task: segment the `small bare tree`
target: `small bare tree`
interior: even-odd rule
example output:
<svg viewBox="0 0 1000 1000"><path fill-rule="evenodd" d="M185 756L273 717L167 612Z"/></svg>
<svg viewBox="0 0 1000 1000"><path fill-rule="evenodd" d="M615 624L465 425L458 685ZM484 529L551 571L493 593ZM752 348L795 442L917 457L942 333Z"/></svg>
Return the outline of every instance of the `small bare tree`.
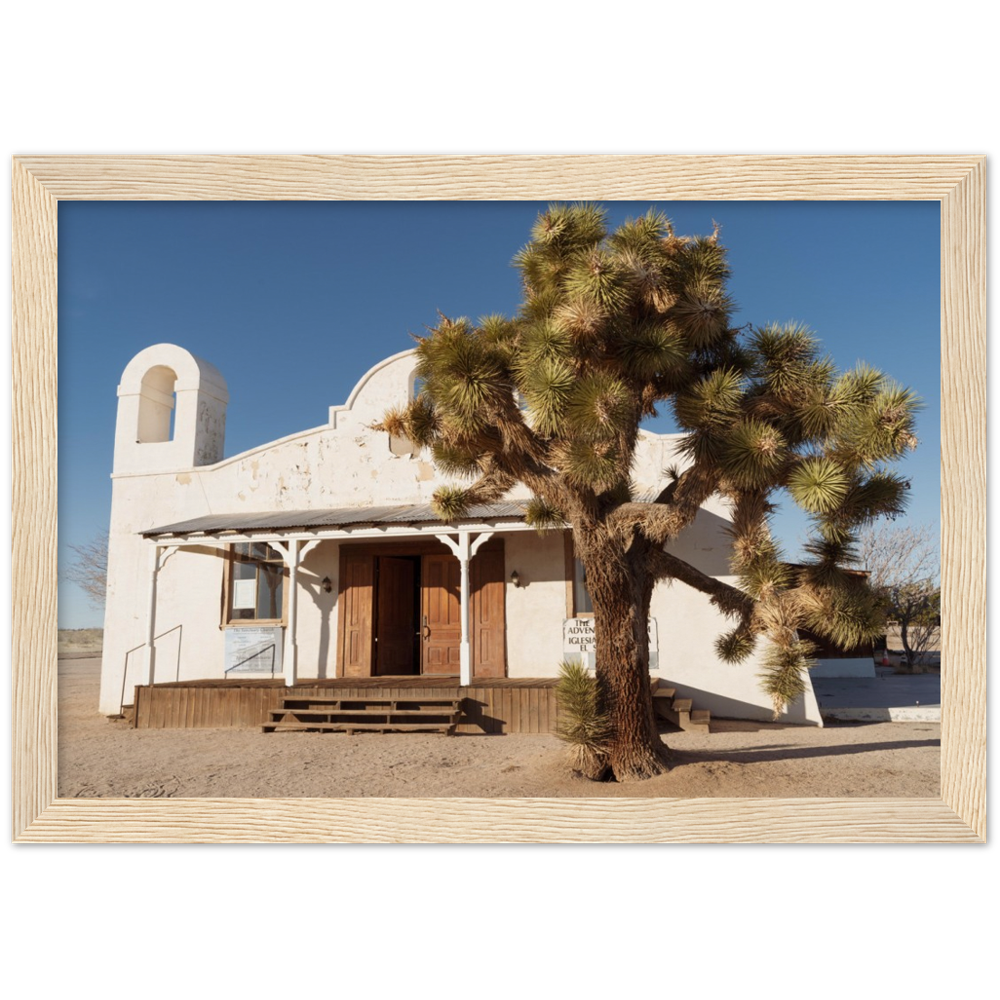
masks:
<svg viewBox="0 0 1000 1000"><path fill-rule="evenodd" d="M922 662L931 645L938 641L940 632L940 609L939 560L935 534L929 525L897 526L893 523L874 523L859 532L858 563L870 573L869 582L872 590L881 596L886 605L888 622L898 626L907 665L911 667Z"/></svg>
<svg viewBox="0 0 1000 1000"><path fill-rule="evenodd" d="M65 570L65 576L82 590L92 608L99 611L105 607L107 583L108 547L108 532L102 532L85 544L69 546L75 555Z"/></svg>

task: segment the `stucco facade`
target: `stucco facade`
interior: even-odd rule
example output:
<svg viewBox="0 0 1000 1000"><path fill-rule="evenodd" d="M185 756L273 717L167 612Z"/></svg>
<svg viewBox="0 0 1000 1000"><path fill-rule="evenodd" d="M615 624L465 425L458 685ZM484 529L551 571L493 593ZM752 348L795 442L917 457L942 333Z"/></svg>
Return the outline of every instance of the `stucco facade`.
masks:
<svg viewBox="0 0 1000 1000"><path fill-rule="evenodd" d="M145 349L128 365L119 386L100 711L117 714L138 682L174 681L270 670L292 679L359 675L356 641L375 673L390 639L375 626L352 631L356 608L375 618L390 596L372 590L365 566L383 566L381 581L393 574L404 605L413 580L412 620L428 629L426 582L430 562L448 577L453 607L468 607L461 666L465 674L490 669L512 678L553 677L566 653L564 623L574 616L573 564L564 531L539 534L525 526L515 504L529 495L515 490L504 505L446 526L422 513L444 479L426 454L371 428L389 406L405 401L413 391L414 353L404 351L364 374L345 404L329 407L327 423L224 459L223 455L227 387L221 372L181 348L164 344ZM650 606L658 643L654 673L719 717L770 719L770 700L759 688L755 660L734 667L717 660L712 643L727 624L703 595L679 584L657 586ZM715 499L704 506L694 525L673 545L677 554L713 576L728 580L727 512ZM642 433L633 474L640 489L655 487L666 467L676 461L674 436ZM248 629L272 630L278 647L269 658L234 664L234 638L249 635ZM787 713L787 721L820 724L812 687ZM421 674L431 661L417 649L405 669ZM256 546L266 546L273 564L252 563ZM261 617L261 595L269 586L273 607ZM448 558L464 565L462 579L447 566Z"/></svg>

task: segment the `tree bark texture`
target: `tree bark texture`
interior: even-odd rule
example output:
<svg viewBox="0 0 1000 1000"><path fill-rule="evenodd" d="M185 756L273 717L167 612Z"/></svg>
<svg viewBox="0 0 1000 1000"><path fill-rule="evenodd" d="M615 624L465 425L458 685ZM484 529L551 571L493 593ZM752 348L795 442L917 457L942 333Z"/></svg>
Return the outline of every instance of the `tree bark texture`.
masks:
<svg viewBox="0 0 1000 1000"><path fill-rule="evenodd" d="M648 613L653 581L641 553L626 552L621 540L600 527L585 534L583 557L588 587L593 601L596 639L596 672L599 706L609 717L612 735L606 762L618 781L643 780L668 770L665 747L659 736L654 719L648 661Z"/></svg>

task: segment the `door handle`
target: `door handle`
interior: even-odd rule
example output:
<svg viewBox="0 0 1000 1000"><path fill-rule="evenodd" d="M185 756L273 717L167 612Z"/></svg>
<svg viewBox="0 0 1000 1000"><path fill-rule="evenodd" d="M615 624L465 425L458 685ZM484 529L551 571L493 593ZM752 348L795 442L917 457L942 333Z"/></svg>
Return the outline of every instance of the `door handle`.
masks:
<svg viewBox="0 0 1000 1000"><path fill-rule="evenodd" d="M423 638L426 639L430 637L430 628L425 624L423 627Z"/></svg>

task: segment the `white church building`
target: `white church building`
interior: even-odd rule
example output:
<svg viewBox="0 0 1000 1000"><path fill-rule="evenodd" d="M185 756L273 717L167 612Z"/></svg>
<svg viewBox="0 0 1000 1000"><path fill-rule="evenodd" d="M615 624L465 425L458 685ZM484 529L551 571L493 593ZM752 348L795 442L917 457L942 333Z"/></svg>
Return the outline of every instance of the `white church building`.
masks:
<svg viewBox="0 0 1000 1000"><path fill-rule="evenodd" d="M474 509L463 519L442 523L429 508L433 492L447 481L425 452L372 427L388 409L414 393L414 352L397 353L364 374L345 403L330 407L324 424L228 457L223 453L228 389L219 370L178 346L161 343L141 351L124 369L118 392L100 712L119 715L138 685L269 683L280 688L341 680L452 679L458 687L554 677L567 655L593 659L590 604L569 531L538 532L523 522L524 492L514 491L504 502ZM769 697L760 689L755 660L733 666L718 660L712 643L728 625L704 595L680 584L656 586L651 605L651 675L718 717L770 720ZM730 583L727 508L715 498L702 507L694 525L673 545L678 556ZM640 489L652 490L675 459L676 436L641 433L633 475ZM816 700L810 685L783 721L820 725Z"/></svg>

